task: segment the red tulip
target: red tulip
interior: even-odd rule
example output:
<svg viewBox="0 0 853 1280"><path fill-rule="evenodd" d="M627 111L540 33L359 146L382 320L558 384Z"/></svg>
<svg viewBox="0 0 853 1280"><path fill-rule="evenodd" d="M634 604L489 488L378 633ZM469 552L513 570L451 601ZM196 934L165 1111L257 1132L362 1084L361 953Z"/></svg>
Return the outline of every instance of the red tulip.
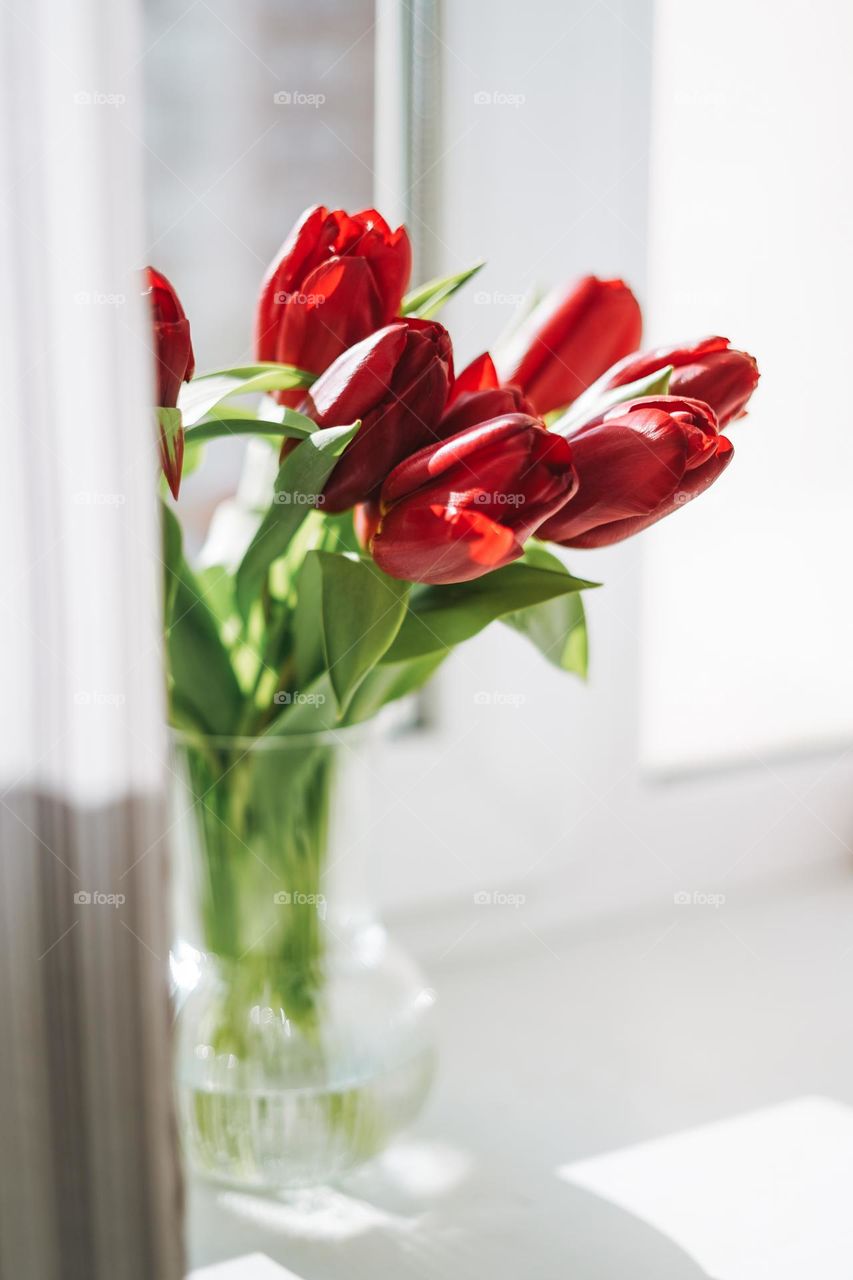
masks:
<svg viewBox="0 0 853 1280"><path fill-rule="evenodd" d="M502 381L519 387L541 415L569 404L617 360L636 349L641 339L642 321L639 305L631 290L620 280L603 280L590 276L580 280L567 291L553 295L537 307L510 342L499 363Z"/></svg>
<svg viewBox="0 0 853 1280"><path fill-rule="evenodd" d="M437 434L442 439L446 439L472 426L506 414L519 413L535 416L535 411L526 397L517 386L501 387L493 361L488 353L484 353L469 364L456 379L451 388L446 408L438 425Z"/></svg>
<svg viewBox="0 0 853 1280"><path fill-rule="evenodd" d="M271 265L262 285L255 319L255 349L257 360L287 363L320 375L341 353L396 317L411 273L411 248L405 227L392 232L380 214L371 209L350 215L342 210L331 211L319 205L304 212ZM303 394L297 390L277 393L280 402L295 405Z"/></svg>
<svg viewBox="0 0 853 1280"><path fill-rule="evenodd" d="M377 564L386 574L406 580L436 584L469 581L516 560L523 552L524 541L573 494L577 481L570 447L561 436L549 433L535 418L521 414L507 414L424 449L402 462L390 475L382 488L380 519L369 546Z"/></svg>
<svg viewBox="0 0 853 1280"><path fill-rule="evenodd" d="M145 271L148 288L143 296L148 296L151 308L157 380L157 406L164 408L176 408L181 383L191 381L195 366L189 323L174 288L165 276L150 266ZM182 426L169 438L160 424L159 429L159 445L163 470L173 496L178 498L183 460L184 439Z"/></svg>
<svg viewBox="0 0 853 1280"><path fill-rule="evenodd" d="M721 429L743 413L760 377L755 359L747 353L731 348L728 339L721 337L709 337L691 345L659 348L648 352L638 352L619 362L602 379L602 389L626 385L668 365L675 366L669 386L669 394L701 400L710 405L717 417Z"/></svg>
<svg viewBox="0 0 853 1280"><path fill-rule="evenodd" d="M453 374L451 340L446 330L437 322L408 318L379 330L341 355L314 384L300 407L322 427L344 425L361 418L360 429L339 460L324 490L324 510L334 514L376 495L385 479L398 462L436 438L436 427L446 401Z"/></svg>
<svg viewBox="0 0 853 1280"><path fill-rule="evenodd" d="M541 527L536 536L574 547L598 547L613 544L650 526L708 488L731 460L734 446L718 432L716 417L707 404L691 399L665 396L641 398L614 408L600 419L584 425L568 437L580 481L578 493Z"/></svg>
<svg viewBox="0 0 853 1280"><path fill-rule="evenodd" d="M176 407L181 382L190 380L194 373L194 357L190 334L190 326L176 292L167 278L151 266L145 269L148 287L144 295L149 298L152 313L157 379L157 405L163 407Z"/></svg>

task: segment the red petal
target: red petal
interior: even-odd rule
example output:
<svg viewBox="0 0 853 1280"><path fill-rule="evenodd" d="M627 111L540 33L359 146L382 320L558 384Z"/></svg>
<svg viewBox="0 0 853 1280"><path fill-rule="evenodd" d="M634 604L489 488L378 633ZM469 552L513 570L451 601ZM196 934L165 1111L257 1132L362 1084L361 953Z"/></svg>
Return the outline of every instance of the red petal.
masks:
<svg viewBox="0 0 853 1280"><path fill-rule="evenodd" d="M734 448L726 436L718 436L716 455L699 470L687 473L675 492L648 515L615 521L598 527L585 534L564 541L564 545L582 548L594 548L612 545L640 532L682 507L709 488L732 460Z"/></svg>
<svg viewBox="0 0 853 1280"><path fill-rule="evenodd" d="M175 323L155 323L153 327L155 364L157 380L157 404L162 407L176 407L181 382L189 381L194 370L194 362L189 322L184 319Z"/></svg>
<svg viewBox="0 0 853 1280"><path fill-rule="evenodd" d="M321 426L345 425L365 416L380 401L388 394L395 369L406 345L407 331L405 324L399 323L382 328L351 347L321 375L304 398L304 410Z"/></svg>
<svg viewBox="0 0 853 1280"><path fill-rule="evenodd" d="M639 303L622 280L602 280L590 276L579 281L567 292L555 294L536 309L521 328L501 362L502 382L519 385L541 415L570 403L616 360L635 349L641 338L642 322Z"/></svg>
<svg viewBox="0 0 853 1280"><path fill-rule="evenodd" d="M668 365L675 366L669 389L671 394L685 396L707 402L715 412L722 429L734 418L741 415L759 380L759 373L755 359L747 353L731 347L728 339L720 336L711 336L693 343L657 348L651 351L635 353L615 365L602 380L602 389L625 385Z"/></svg>
<svg viewBox="0 0 853 1280"><path fill-rule="evenodd" d="M486 351L474 359L461 372L454 381L448 400L448 407L453 404L461 394L493 389L499 386L498 374L490 354Z"/></svg>
<svg viewBox="0 0 853 1280"><path fill-rule="evenodd" d="M281 306L275 302L276 294L295 292L304 274L316 263L316 256L323 227L328 215L327 208L318 205L306 209L290 232L267 271L261 289L256 310L254 344L257 361L275 361L279 326L282 318Z"/></svg>
<svg viewBox="0 0 853 1280"><path fill-rule="evenodd" d="M438 445L429 445L400 463L387 479L382 491L382 505L390 505L409 493L430 483L449 469L461 463L465 464L484 448L504 444L531 426L542 429L537 419L521 414L511 414L482 424Z"/></svg>
<svg viewBox="0 0 853 1280"><path fill-rule="evenodd" d="M617 520L647 515L676 491L684 475L688 454L687 436L680 425L666 413L653 409L643 409L581 432L571 438L572 455L579 478L578 492L558 513L541 526L537 536L559 542L573 541L588 531Z"/></svg>
<svg viewBox="0 0 853 1280"><path fill-rule="evenodd" d="M280 294L283 317L279 327L274 359L319 374L329 367L339 355L379 327L381 306L372 274L364 260L356 258L331 258L308 274L296 294ZM303 397L301 392L286 393L285 403L296 403Z"/></svg>
<svg viewBox="0 0 853 1280"><path fill-rule="evenodd" d="M419 506L406 504L385 515L373 540L372 550L375 561L384 572L405 580L436 584L459 582L475 579L518 558L523 553L523 547L510 530L477 511L450 511L438 504Z"/></svg>
<svg viewBox="0 0 853 1280"><path fill-rule="evenodd" d="M532 407L518 387L509 387L464 392L442 416L438 426L438 436L443 439L449 438L463 431L497 417L517 413L533 416Z"/></svg>

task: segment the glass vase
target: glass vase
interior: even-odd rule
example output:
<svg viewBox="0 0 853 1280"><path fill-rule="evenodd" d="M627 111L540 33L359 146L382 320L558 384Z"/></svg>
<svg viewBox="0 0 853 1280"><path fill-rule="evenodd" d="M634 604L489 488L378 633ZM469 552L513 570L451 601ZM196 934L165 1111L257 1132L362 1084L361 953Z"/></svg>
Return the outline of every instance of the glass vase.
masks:
<svg viewBox="0 0 853 1280"><path fill-rule="evenodd" d="M172 955L177 1014L176 1040L179 1113L187 1157L197 1172L234 1185L271 1190L323 1183L376 1155L421 1110L433 1075L432 996L413 963L390 939L370 904L365 878L365 857L378 834L370 828L371 743L353 730L327 735L245 740L173 735L173 841L177 857L177 913L181 938Z"/></svg>

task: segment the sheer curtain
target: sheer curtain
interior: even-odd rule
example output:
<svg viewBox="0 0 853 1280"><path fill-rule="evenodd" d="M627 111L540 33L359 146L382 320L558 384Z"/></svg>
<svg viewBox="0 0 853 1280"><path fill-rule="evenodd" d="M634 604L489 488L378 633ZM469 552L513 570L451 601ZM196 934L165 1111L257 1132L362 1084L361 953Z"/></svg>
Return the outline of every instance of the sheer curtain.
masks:
<svg viewBox="0 0 853 1280"><path fill-rule="evenodd" d="M180 1180L173 1138L169 1036L165 848L161 785L163 738L158 601L159 563L148 333L137 272L143 251L137 62L140 42L135 6L126 0L105 7L96 0L15 0L0 11L4 66L0 131L0 263L5 293L0 329L4 406L0 501L3 733L0 748L0 946L0 1011L4 1040L0 1063L0 1277L46 1280L172 1280L181 1275Z"/></svg>

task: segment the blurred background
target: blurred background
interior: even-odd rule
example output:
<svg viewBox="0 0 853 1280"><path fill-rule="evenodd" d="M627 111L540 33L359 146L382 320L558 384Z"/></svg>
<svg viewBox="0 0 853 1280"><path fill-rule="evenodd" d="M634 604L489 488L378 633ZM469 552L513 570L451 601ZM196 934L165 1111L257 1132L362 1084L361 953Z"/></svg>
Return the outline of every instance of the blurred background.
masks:
<svg viewBox="0 0 853 1280"><path fill-rule="evenodd" d="M250 357L253 302L266 267L300 210L314 201L352 209L374 204L392 221L407 220L415 245L415 282L486 257L487 267L442 316L453 334L459 364L492 344L536 293L585 273L625 276L643 301L647 344L721 332L756 355L764 377L749 414L732 432L738 461L711 495L633 543L572 557L574 571L607 584L587 597L591 655L588 687L561 678L506 628L495 628L457 653L411 733L397 740L385 772L378 881L388 902L401 909L437 907L429 935L439 952L459 937L464 948L495 927L471 909L471 890L503 884L527 893L529 921L602 916L644 904L670 903L676 889L760 880L849 854L853 684L849 677L853 606L845 588L853 440L829 370L845 367L853 336L847 298L853 278L849 215L853 169L844 142L852 105L845 69L853 40L853 17L845 6L820 0L821 21L802 24L792 1L775 6L772 23L761 0L704 7L667 0L533 0L521 10L509 0L296 2L192 0L181 6L146 0L145 58L149 258L175 279L191 318L200 369ZM185 487L199 539L216 503L236 487L241 446L223 442Z"/></svg>

